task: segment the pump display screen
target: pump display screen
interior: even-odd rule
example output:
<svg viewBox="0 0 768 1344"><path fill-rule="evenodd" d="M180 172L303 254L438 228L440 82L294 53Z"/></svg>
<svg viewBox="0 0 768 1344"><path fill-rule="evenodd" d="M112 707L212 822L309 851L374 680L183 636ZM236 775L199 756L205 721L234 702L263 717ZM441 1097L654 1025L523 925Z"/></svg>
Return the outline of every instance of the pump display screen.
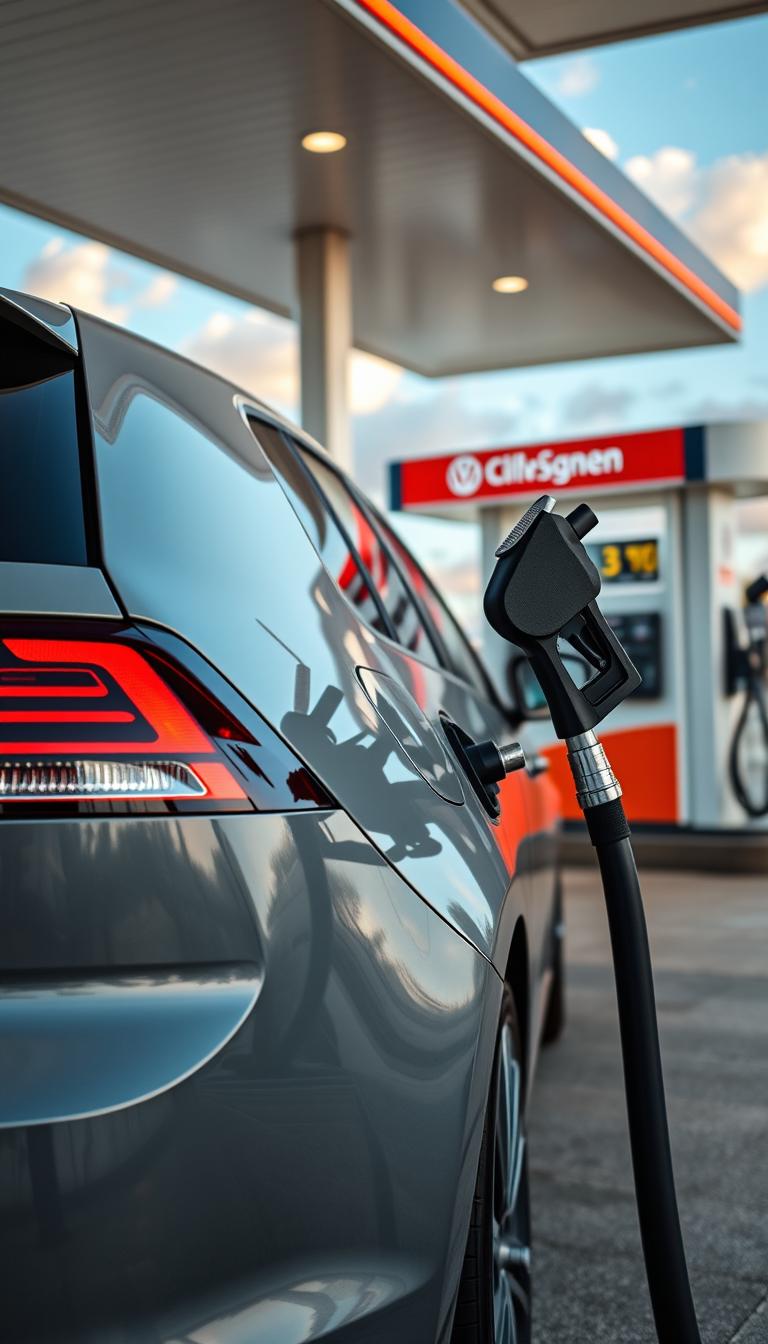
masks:
<svg viewBox="0 0 768 1344"><path fill-rule="evenodd" d="M625 613L605 613L607 621L642 676L642 683L633 693L633 698L640 699L658 698L662 693L662 671L661 620L659 612Z"/></svg>
<svg viewBox="0 0 768 1344"><path fill-rule="evenodd" d="M591 559L599 570L603 583L619 583L654 582L659 579L659 554L658 541L653 538L643 539L619 540L608 542L587 544L587 549Z"/></svg>

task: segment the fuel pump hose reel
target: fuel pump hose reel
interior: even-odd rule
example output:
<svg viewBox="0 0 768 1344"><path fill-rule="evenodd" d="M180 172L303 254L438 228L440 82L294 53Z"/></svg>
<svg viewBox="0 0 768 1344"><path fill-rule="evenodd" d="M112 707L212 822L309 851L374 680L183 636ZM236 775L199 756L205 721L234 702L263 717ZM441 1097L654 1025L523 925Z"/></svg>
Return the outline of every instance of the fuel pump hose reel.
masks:
<svg viewBox="0 0 768 1344"><path fill-rule="evenodd" d="M596 604L602 583L581 541L598 520L584 503L565 517L553 513L554 499L544 495L532 506L497 549L497 563L485 594L484 611L493 629L526 652L546 697L557 736L564 739L577 795L599 863L607 911L615 974L629 1130L639 1222L653 1315L660 1344L700 1344L678 1214L671 1155L647 929L628 825L621 801L621 790L594 728L639 685L640 677ZM592 666L593 675L577 689L558 652L564 640Z"/></svg>

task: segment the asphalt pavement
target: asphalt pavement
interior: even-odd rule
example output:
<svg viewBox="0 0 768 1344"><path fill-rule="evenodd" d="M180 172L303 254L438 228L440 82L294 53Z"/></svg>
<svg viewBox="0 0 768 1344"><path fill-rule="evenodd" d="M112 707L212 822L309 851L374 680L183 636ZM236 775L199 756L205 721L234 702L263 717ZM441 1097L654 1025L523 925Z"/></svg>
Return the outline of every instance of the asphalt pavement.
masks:
<svg viewBox="0 0 768 1344"><path fill-rule="evenodd" d="M650 871L641 875L649 924L678 1193L693 1288L705 1344L768 1344L768 878L755 876ZM568 1023L562 1040L541 1054L528 1124L533 1181L535 1319L533 1344L655 1344L634 1204L609 941L596 869L570 869L566 875Z"/></svg>

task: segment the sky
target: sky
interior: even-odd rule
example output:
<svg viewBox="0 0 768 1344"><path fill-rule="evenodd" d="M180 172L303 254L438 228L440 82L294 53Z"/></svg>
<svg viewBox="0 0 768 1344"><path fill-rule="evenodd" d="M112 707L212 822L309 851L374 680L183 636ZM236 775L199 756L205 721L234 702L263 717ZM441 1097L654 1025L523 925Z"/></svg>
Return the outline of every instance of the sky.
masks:
<svg viewBox="0 0 768 1344"><path fill-rule="evenodd" d="M696 240L743 290L744 337L739 346L598 360L429 381L372 357L355 354L352 365L352 404L356 475L366 490L383 498L385 462L394 457L676 424L768 416L768 103L765 72L768 67L768 15L527 63L523 71ZM71 302L200 360L297 418L298 414L297 344L294 323L0 205L1 284ZM455 569L455 587L477 542L466 527L411 523L410 532L434 570ZM459 609L471 599L458 594Z"/></svg>

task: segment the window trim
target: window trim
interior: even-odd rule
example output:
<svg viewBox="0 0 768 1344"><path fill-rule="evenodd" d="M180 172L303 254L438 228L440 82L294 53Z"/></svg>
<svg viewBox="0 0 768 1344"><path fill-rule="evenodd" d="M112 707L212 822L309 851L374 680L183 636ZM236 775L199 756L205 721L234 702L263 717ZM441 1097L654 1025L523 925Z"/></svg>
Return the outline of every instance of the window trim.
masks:
<svg viewBox="0 0 768 1344"><path fill-rule="evenodd" d="M302 448L335 473L368 520L406 589L429 635L441 669L451 673L477 694L482 686L482 693L499 709L504 709L482 662L445 602L417 559L402 540L389 525L375 506L343 470L312 444L301 444ZM405 572L399 557L391 547L387 538L387 531L392 532L401 546L408 554L416 570L439 605L456 627L468 654L479 675L479 686L468 680L454 662L431 614ZM401 648L405 647L395 636L396 641Z"/></svg>
<svg viewBox="0 0 768 1344"><path fill-rule="evenodd" d="M482 661L464 632L460 624L438 592L435 585L430 579L417 559L403 541L391 527L373 504L368 503L368 512L381 528L386 528L395 535L400 545L406 550L422 580L433 594L439 606L445 610L448 617L456 627L463 642L464 647L477 671L484 693L498 708L502 707L491 681ZM447 647L438 632L439 645L445 650L446 662L445 666L466 685L477 691L478 687L467 680L451 659ZM415 594L420 605L422 600ZM430 616L430 626L434 624Z"/></svg>
<svg viewBox="0 0 768 1344"><path fill-rule="evenodd" d="M438 660L438 664L442 669L455 671L446 646L434 621L417 590L413 586L398 556L391 547L382 526L382 521L373 507L350 481L348 483L350 490L359 506L364 512L377 537L379 543L384 549L401 580L425 626L429 635ZM420 568L416 566L421 575Z"/></svg>
<svg viewBox="0 0 768 1344"><path fill-rule="evenodd" d="M455 671L439 633L428 611L424 606L419 595L413 587L399 560L388 544L386 537L380 530L380 522L372 507L348 476L334 463L328 460L312 446L306 444L301 446L310 457L314 457L335 474L371 527L379 544L396 572L405 592L425 630L436 659L435 663L422 659L428 666L436 666L443 670ZM415 655L397 636L396 628L390 618L393 633L392 638L410 657Z"/></svg>
<svg viewBox="0 0 768 1344"><path fill-rule="evenodd" d="M470 681L454 666L428 612L424 614L421 600L404 578L398 561L391 554L388 544L384 544L427 630L435 654L445 658L437 664L410 650L399 640L389 617L381 602L375 583L331 505L297 449L304 450L334 472L368 518L374 521L377 534L380 525L379 512L325 450L300 429L290 424L279 413L258 405L239 392L234 398L234 404L249 432L253 433L250 421L261 422L279 432L288 450L298 462L333 518L370 588L376 606L385 626L385 631L378 631L353 607L357 619L378 638L387 639L401 653L434 670L435 666L475 694L479 694L479 687ZM482 661L416 558L408 551L417 570L457 626L472 660L478 671L485 696L502 715L510 718L510 706L504 705ZM350 601L342 592L345 601Z"/></svg>
<svg viewBox="0 0 768 1344"><path fill-rule="evenodd" d="M297 450L298 439L294 445L295 437L290 430L278 422L254 415L244 406L246 422L261 421L267 427L275 430L280 436L288 453L297 464L302 475L309 483L309 487L329 515L347 547L364 581L388 637L397 642L395 630L371 575L332 503L328 498ZM320 555L321 560L337 588L337 582ZM258 435L254 432L254 437L269 461L268 455L258 439ZM370 626L377 636L381 632ZM314 548L315 543L309 538ZM357 611L358 619L362 619Z"/></svg>
<svg viewBox="0 0 768 1344"><path fill-rule="evenodd" d="M75 369L75 395L78 441L80 452L81 484L83 499L88 565L98 567L104 573L107 584L121 611L125 610L107 567L105 558L94 434L94 411L92 406L87 368L80 335L77 312L71 311L77 345Z"/></svg>

